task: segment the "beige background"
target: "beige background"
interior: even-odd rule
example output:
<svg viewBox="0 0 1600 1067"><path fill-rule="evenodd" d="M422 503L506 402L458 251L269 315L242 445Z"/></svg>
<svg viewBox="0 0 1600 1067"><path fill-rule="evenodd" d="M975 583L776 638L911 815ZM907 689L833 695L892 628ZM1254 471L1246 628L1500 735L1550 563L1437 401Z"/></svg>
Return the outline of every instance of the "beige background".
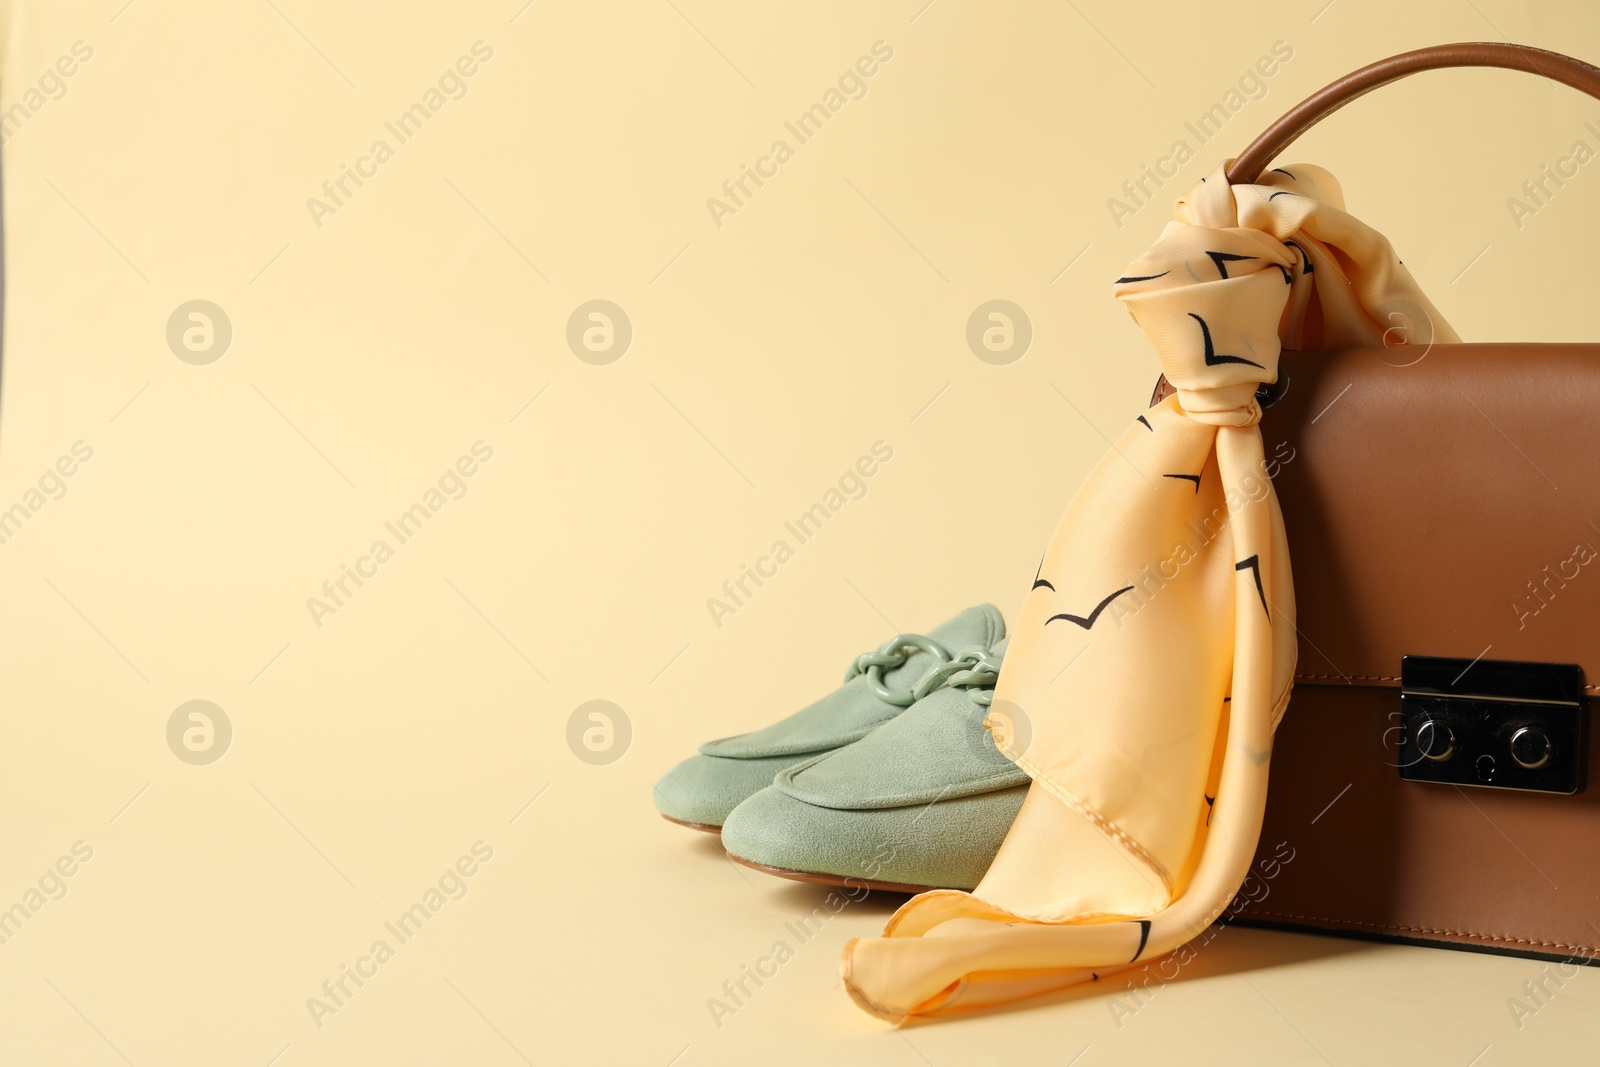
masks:
<svg viewBox="0 0 1600 1067"><path fill-rule="evenodd" d="M78 841L94 854L0 946L0 1060L8 1064L907 1063L1521 1063L1594 1049L1600 974L1585 973L1519 1029L1505 1005L1541 967L1528 961L1233 930L1119 1029L1103 991L969 1021L889 1030L849 1006L834 975L839 944L876 930L896 900L852 905L720 1029L705 1005L823 895L729 866L706 840L656 818L648 783L701 740L765 724L832 687L853 653L987 598L1012 611L1067 496L1150 389L1155 363L1107 283L1155 237L1176 196L1309 91L1378 56L1439 41L1506 38L1600 58L1600 11L1581 3L1319 1L1270 4L827 2L788 7L687 0L323 4L302 0L12 0L7 9L0 107L25 106L3 149L7 276L0 510L20 501L28 518L0 549L0 641L7 715L0 909L19 903ZM1580 140L1600 150L1600 102L1503 71L1436 73L1354 105L1291 152L1341 176L1353 211L1383 230L1466 338L1600 338L1590 236L1600 222L1600 161L1517 228L1505 201ZM714 625L705 603L879 439L895 458L737 614ZM867 87L719 229L705 204L880 39L894 49ZM1121 230L1105 205L1281 39L1294 58ZM479 840L494 858L319 1029L306 1005ZM306 205L480 39L494 56L320 228ZM320 628L306 606L480 440L494 456ZM997 297L1024 307L1036 334L1024 359L1002 368L978 361L963 336L974 307ZM632 721L631 749L605 767L581 763L565 741L569 715L590 699L614 700ZM568 316L597 297L625 308L635 335L620 361L594 367L566 347ZM181 762L165 739L173 709L195 698L216 702L233 725L231 748L210 766ZM194 298L219 304L234 330L222 359L192 366L167 347L167 318ZM94 450L53 501L26 495L78 440ZM55 99L27 95L78 40L94 50Z"/></svg>

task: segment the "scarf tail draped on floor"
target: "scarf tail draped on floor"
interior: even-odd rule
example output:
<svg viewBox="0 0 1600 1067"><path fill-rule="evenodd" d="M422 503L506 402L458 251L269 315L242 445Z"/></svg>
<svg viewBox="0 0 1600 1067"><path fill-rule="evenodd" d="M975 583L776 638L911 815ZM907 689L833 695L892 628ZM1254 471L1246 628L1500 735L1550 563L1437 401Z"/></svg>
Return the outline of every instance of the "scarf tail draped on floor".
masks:
<svg viewBox="0 0 1600 1067"><path fill-rule="evenodd" d="M1297 647L1288 545L1261 438L1256 388L1276 380L1280 346L1310 349L1458 341L1380 234L1345 212L1339 184L1323 169L1303 164L1272 171L1257 184L1229 186L1222 166L1185 194L1157 244L1118 280L1116 292L1155 347L1163 372L1177 392L1133 421L1086 479L1057 527L1018 619L987 722L1000 749L1034 779L1026 801L989 871L973 892L935 891L913 898L890 919L882 937L849 942L840 967L846 990L862 1008L890 1020L1005 1004L1145 964L1190 942L1225 910L1248 873L1263 819L1272 735L1288 703Z"/></svg>

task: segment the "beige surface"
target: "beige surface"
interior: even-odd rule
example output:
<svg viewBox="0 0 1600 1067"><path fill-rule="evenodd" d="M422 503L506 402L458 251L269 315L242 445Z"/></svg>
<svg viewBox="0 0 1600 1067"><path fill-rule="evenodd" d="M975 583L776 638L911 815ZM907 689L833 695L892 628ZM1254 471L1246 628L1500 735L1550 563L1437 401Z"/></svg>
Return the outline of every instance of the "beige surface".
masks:
<svg viewBox="0 0 1600 1067"><path fill-rule="evenodd" d="M1600 976L1586 972L1519 1028L1507 1005L1540 963L1231 930L1131 1018L1100 991L987 1018L890 1032L848 1005L833 974L839 944L878 927L894 902L853 904L719 1029L706 1005L824 895L731 868L704 839L655 818L647 783L700 740L765 723L830 687L855 651L984 598L1014 610L1051 525L1104 440L1148 396L1154 362L1107 284L1159 231L1172 197L1304 94L1377 55L1444 40L1501 38L1600 55L1600 16L1585 4L1295 2L1252 17L1229 5L827 3L784 11L706 2L361 4L14 1L7 20L0 108L23 104L4 147L7 278L0 504L27 516L0 548L0 644L8 714L0 906L40 904L0 947L0 1062L23 1064L266 1064L600 1062L1069 1063L1279 1063L1510 1063L1593 1049ZM1572 240L1600 224L1600 163L1589 164L1519 229L1505 201L1580 140L1600 150L1600 104L1514 74L1445 72L1357 104L1290 154L1331 167L1468 339L1600 337L1589 251ZM1120 230L1105 205L1281 39L1294 57ZM737 612L715 625L706 603L880 440L894 458ZM880 40L894 56L720 228L705 204ZM964 342L972 309L998 297L1026 308L1036 334L1027 356L1004 368L980 363ZM573 309L599 298L627 309L632 346L608 367L580 362L564 342ZM614 700L633 723L631 749L605 767L581 763L565 741L574 708ZM214 701L233 725L225 757L192 766L167 747L168 718L187 700ZM167 347L168 317L196 298L223 307L234 333L222 359L195 366ZM446 103L403 145L385 130L481 40L494 52ZM319 1028L306 1003L382 938L395 951ZM473 872L405 944L385 928L461 860ZM318 225L307 203L344 165L373 174ZM373 574L329 615L306 606L347 564ZM493 455L439 496L427 495L480 440ZM384 527L420 501L431 517L405 544ZM81 40L94 54L59 82L47 74ZM381 165L361 163L381 137L394 151ZM393 558L361 562L382 538Z"/></svg>

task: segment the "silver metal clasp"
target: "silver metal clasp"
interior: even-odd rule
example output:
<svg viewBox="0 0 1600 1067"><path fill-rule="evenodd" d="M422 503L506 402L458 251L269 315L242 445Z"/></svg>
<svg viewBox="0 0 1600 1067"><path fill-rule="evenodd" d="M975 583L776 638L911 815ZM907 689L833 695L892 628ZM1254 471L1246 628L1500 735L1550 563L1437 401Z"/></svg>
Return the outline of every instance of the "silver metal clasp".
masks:
<svg viewBox="0 0 1600 1067"><path fill-rule="evenodd" d="M1400 775L1403 780L1566 794L1580 792L1585 786L1589 714L1579 665L1446 658L1409 655L1402 658Z"/></svg>

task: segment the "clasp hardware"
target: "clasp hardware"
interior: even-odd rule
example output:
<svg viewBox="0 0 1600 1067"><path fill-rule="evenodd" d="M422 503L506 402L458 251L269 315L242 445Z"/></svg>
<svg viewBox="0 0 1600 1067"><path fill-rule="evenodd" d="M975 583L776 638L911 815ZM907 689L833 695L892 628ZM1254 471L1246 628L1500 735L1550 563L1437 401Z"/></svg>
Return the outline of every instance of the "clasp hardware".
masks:
<svg viewBox="0 0 1600 1067"><path fill-rule="evenodd" d="M1476 660L1409 655L1402 657L1400 771L1402 780L1565 794L1580 792L1585 787L1588 715L1581 668L1574 664Z"/></svg>

